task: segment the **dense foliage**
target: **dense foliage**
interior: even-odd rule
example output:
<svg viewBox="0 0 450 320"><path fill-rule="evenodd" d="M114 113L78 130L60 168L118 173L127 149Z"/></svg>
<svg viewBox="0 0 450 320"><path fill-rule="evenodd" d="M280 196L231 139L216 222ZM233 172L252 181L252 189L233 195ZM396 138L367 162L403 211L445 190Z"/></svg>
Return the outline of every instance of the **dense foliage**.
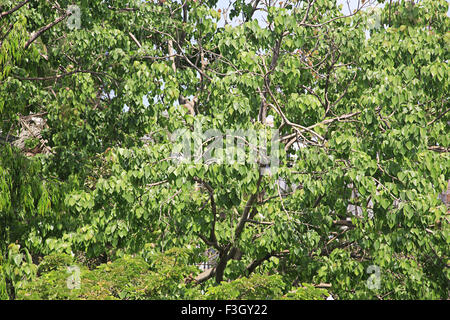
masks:
<svg viewBox="0 0 450 320"><path fill-rule="evenodd" d="M447 188L449 162L449 31L448 3L444 0L404 1L363 1L346 16L336 0L233 1L227 10L218 7L218 0L176 1L107 0L103 1L67 1L1 0L0 9L0 299L323 299L331 294L336 299L447 299L449 295L449 212L437 195ZM179 151L175 133L190 139L201 156L214 143L202 132L209 129L227 136L229 131L266 133L268 150L279 159L279 168L268 168L259 157L256 161L173 161ZM253 142L234 135L243 148L217 148L214 155L220 160L221 151L252 154ZM19 147L17 142L30 127L30 121L45 123ZM208 270L198 269L212 249L218 255Z"/></svg>

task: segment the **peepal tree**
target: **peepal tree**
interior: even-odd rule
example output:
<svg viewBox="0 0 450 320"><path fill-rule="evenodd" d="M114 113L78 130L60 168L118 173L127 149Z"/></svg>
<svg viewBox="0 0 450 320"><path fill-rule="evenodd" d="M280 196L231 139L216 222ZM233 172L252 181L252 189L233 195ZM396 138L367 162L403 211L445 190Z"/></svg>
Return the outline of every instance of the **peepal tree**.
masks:
<svg viewBox="0 0 450 320"><path fill-rule="evenodd" d="M217 8L218 0L201 1L75 1L78 10L67 11L72 1L43 1L2 1L0 9L0 106L2 145L0 164L0 212L2 245L17 241L35 255L84 251L91 257L113 258L126 253L140 253L146 244L161 252L178 247L193 247L189 263L199 263L206 249L214 249L218 256L212 267L191 277L201 287L256 274L279 274L289 286L326 283L335 298L448 299L448 210L437 195L446 189L449 178L449 31L448 3L444 0L402 1L363 1L346 11L333 0L265 1L232 1L228 8ZM238 162L173 161L177 144L173 133L183 131L203 153L214 142L201 133L209 129L222 134L224 145L229 132L267 132L267 149L280 160L277 168L266 170L261 160ZM25 157L5 138L24 130L21 119L33 113L47 121L34 156ZM245 136L237 137L247 157L255 147Z"/></svg>

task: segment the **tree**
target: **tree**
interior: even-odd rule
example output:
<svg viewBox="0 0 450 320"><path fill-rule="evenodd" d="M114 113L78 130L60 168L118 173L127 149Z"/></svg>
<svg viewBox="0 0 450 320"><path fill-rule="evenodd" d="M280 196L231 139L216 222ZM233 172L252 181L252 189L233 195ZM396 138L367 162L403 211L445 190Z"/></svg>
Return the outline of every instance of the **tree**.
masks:
<svg viewBox="0 0 450 320"><path fill-rule="evenodd" d="M89 258L99 258L99 264L129 254L141 254L147 244L159 252L190 246L192 250L188 263L195 264L205 259L202 253L211 248L219 255L212 267L191 277L198 286L224 286L224 279L243 289L248 285L242 277L261 281L256 274L280 274L284 293L303 283L332 285L329 290L336 298L448 299L448 211L438 197L449 181L448 95L449 89L447 2L443 0L391 1L374 10L375 1L366 1L345 16L334 0L268 2L236 0L227 11L216 8L217 1L120 1L80 2L69 10L70 1L2 1L0 21L0 109L3 146L0 159L0 214L4 255L8 250L6 245L18 241L36 257L50 254L86 252ZM46 124L33 146L33 156L26 156L8 140L28 128L23 117L40 116ZM183 146L194 146L191 162L176 160ZM264 149L273 157L278 163L265 162ZM219 289L210 288L211 297L222 297ZM253 143L262 137L267 147ZM223 156L222 161L206 161Z"/></svg>

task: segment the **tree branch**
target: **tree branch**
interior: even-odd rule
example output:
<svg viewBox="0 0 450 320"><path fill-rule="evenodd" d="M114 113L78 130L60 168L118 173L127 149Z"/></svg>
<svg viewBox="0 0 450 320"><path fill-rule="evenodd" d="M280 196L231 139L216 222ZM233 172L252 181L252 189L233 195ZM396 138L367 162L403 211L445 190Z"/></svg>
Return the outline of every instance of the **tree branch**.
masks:
<svg viewBox="0 0 450 320"><path fill-rule="evenodd" d="M235 236L234 241L236 241L240 236L244 228L244 226L248 218L248 215L254 203L257 198L259 192L259 188L261 183L262 178L262 174L260 173L257 183L257 189L255 193L251 195L247 202L245 206L239 222L237 226L236 227L234 235Z"/></svg>
<svg viewBox="0 0 450 320"><path fill-rule="evenodd" d="M265 261L269 259L273 256L282 256L288 254L289 254L289 250L284 250L280 252L272 252L267 254L260 258L254 260L249 264L246 266L247 276L248 276L259 266Z"/></svg>
<svg viewBox="0 0 450 320"><path fill-rule="evenodd" d="M18 10L23 6L31 0L25 0L14 7L8 11L7 11L0 13L0 20L4 17Z"/></svg>
<svg viewBox="0 0 450 320"><path fill-rule="evenodd" d="M135 36L130 32L128 33L131 38L136 44L138 47L139 48L143 47L142 46Z"/></svg>
<svg viewBox="0 0 450 320"><path fill-rule="evenodd" d="M211 203L211 208L213 216L213 221L211 226L211 230L209 240L216 247L218 247L217 239L215 233L215 227L217 219L217 210L214 197L214 191L210 184L207 182L197 177L193 177L195 181L202 184L207 190L209 194Z"/></svg>
<svg viewBox="0 0 450 320"><path fill-rule="evenodd" d="M269 259L273 256L273 253L269 253L264 256L258 259L253 260L250 264L248 264L246 268L247 273L247 277L248 276L260 265L265 261Z"/></svg>
<svg viewBox="0 0 450 320"><path fill-rule="evenodd" d="M436 117L436 118L428 123L427 124L428 126L432 124L438 120L442 117L447 113L450 111L450 108L447 109Z"/></svg>
<svg viewBox="0 0 450 320"><path fill-rule="evenodd" d="M220 254L219 261L216 267L215 271L216 283L223 281L223 277L224 271L229 260L233 258L238 250L238 249L235 245L237 240L240 236L249 217L250 210L252 209L253 205L256 200L259 193L259 189L263 176L260 172L257 184L256 192L250 196L245 206L239 222L235 229L234 238L227 246L221 249Z"/></svg>
<svg viewBox="0 0 450 320"><path fill-rule="evenodd" d="M199 283L205 282L205 281L209 279L215 275L215 269L214 267L206 270L198 275L197 276L195 279L196 282Z"/></svg>
<svg viewBox="0 0 450 320"><path fill-rule="evenodd" d="M265 92L262 95L262 99L259 112L258 119L262 124L265 124L266 120L267 112L267 92L269 92L270 88L270 74L272 73L276 66L279 57L281 45L283 38L283 33L277 41L273 50L273 54L272 56L271 63L268 70L266 69L266 71L264 77L264 85L266 88ZM265 69L266 65L264 64ZM264 63L264 60L262 60L263 62Z"/></svg>
<svg viewBox="0 0 450 320"><path fill-rule="evenodd" d="M65 14L54 21L45 26L34 33L31 37L26 43L24 47L25 51L41 34L57 24L72 14L73 13L67 12Z"/></svg>

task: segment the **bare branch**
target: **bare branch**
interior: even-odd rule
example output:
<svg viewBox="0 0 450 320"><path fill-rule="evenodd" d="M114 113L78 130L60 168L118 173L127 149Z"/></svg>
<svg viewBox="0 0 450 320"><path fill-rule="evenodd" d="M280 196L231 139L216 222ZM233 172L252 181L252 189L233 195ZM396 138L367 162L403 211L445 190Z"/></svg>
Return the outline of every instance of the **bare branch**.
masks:
<svg viewBox="0 0 450 320"><path fill-rule="evenodd" d="M99 72L88 70L75 70L73 71L72 71L52 76L42 77L33 77L27 78L16 76L15 77L16 79L24 81L41 81L56 80L64 77L67 76L78 73L87 73L98 76L101 75L105 76L113 80L116 84L117 86L118 82L119 81L107 73L105 72Z"/></svg>
<svg viewBox="0 0 450 320"><path fill-rule="evenodd" d="M246 268L247 274L248 275L249 275L260 265L265 261L271 258L274 255L271 253L269 253L264 256L258 259L253 260L250 264L248 264Z"/></svg>
<svg viewBox="0 0 450 320"><path fill-rule="evenodd" d="M215 233L215 227L217 219L217 210L214 197L214 191L210 184L207 182L197 177L192 178L197 182L202 184L205 187L209 194L210 198L212 214L213 214L213 220L212 222L210 236L209 241L216 247L218 247L217 239Z"/></svg>
<svg viewBox="0 0 450 320"><path fill-rule="evenodd" d="M34 33L31 37L26 43L24 47L25 51L41 34L57 24L72 14L73 13L67 12L65 14L54 21L45 26Z"/></svg>
<svg viewBox="0 0 450 320"><path fill-rule="evenodd" d="M334 21L342 19L351 17L355 15L361 11L365 6L364 3L362 6L358 6L353 12L347 15L344 15L333 18L326 21L322 23L318 24L310 24L306 23L306 19L307 17L306 14L304 18L299 24L302 26L316 28L318 28L328 24ZM310 9L309 7L308 10Z"/></svg>
<svg viewBox="0 0 450 320"><path fill-rule="evenodd" d="M199 283L205 282L205 281L209 279L215 275L215 268L210 268L206 270L198 275L195 279L196 282Z"/></svg>
<svg viewBox="0 0 450 320"><path fill-rule="evenodd" d="M108 9L121 12L134 12L138 10L137 8L123 7L125 8L117 8L110 6L108 6Z"/></svg>
<svg viewBox="0 0 450 320"><path fill-rule="evenodd" d="M445 148L447 147L437 146L429 146L428 149L429 150L433 151L446 153L450 152L450 148L449 147Z"/></svg>
<svg viewBox="0 0 450 320"><path fill-rule="evenodd" d="M272 252L267 254L260 258L254 260L249 264L246 266L247 276L249 275L259 266L265 261L266 261L272 257L273 256L283 256L287 254L289 254L289 250L284 250L280 252Z"/></svg>
<svg viewBox="0 0 450 320"><path fill-rule="evenodd" d="M237 226L236 227L234 235L235 235L234 241L236 241L240 236L243 230L246 220L247 222L249 212L253 205L256 199L259 192L259 188L262 180L262 174L260 173L257 183L257 191L253 194L250 197L247 202L245 206L239 222Z"/></svg>
<svg viewBox="0 0 450 320"><path fill-rule="evenodd" d="M128 33L131 38L136 44L138 47L139 48L143 47L142 46L135 36L130 32Z"/></svg>
<svg viewBox="0 0 450 320"><path fill-rule="evenodd" d="M450 108L447 109L436 117L435 119L427 123L428 126L431 125L442 117L447 113L450 111Z"/></svg>
<svg viewBox="0 0 450 320"><path fill-rule="evenodd" d="M362 111L358 111L356 112L344 115L339 116L334 118L328 119L326 119L321 122L315 124L308 127L310 130L317 126L322 125L333 123L333 122L345 120L351 118L360 114L361 112Z"/></svg>
<svg viewBox="0 0 450 320"><path fill-rule="evenodd" d="M247 219L246 222L257 224L264 225L272 225L275 223L273 222L257 221L258 220Z"/></svg>
<svg viewBox="0 0 450 320"><path fill-rule="evenodd" d="M29 2L31 0L25 0L17 5L11 9L7 11L0 13L0 20L4 17L18 10L23 6Z"/></svg>

